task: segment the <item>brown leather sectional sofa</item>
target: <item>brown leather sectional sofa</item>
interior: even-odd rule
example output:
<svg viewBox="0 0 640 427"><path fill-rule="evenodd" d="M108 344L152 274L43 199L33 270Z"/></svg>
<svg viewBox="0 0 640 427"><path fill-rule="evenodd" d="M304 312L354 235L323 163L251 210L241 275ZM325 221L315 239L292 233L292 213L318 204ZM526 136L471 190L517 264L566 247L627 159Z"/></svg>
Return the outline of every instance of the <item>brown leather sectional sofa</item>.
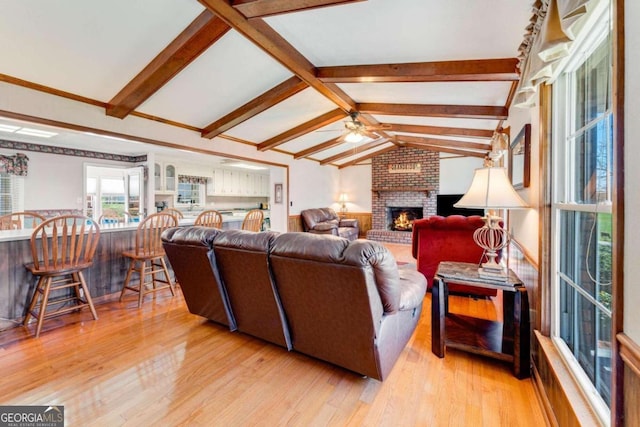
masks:
<svg viewBox="0 0 640 427"><path fill-rule="evenodd" d="M189 310L230 328L331 363L380 381L386 378L414 331L420 316L427 283L423 275L415 270L399 269L391 253L380 243L363 240L352 241L336 236L305 233L256 233L237 230L219 230L201 227L170 228L162 236L167 255L182 289Z"/></svg>

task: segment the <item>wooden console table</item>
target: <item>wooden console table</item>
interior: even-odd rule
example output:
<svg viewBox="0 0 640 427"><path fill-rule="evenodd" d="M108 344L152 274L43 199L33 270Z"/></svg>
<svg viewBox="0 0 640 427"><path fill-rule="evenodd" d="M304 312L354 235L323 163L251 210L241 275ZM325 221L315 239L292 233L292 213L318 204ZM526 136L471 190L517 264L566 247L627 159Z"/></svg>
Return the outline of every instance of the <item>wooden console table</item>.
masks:
<svg viewBox="0 0 640 427"><path fill-rule="evenodd" d="M530 377L530 335L529 308L527 292L519 278L510 269L508 279L504 281L479 277L478 266L474 264L455 262L441 262L435 275L432 290L432 352L441 358L445 356L445 346L494 358L512 363L514 375L520 379ZM460 283L469 286L503 290L503 322L491 321L448 312L448 290L446 285L450 282Z"/></svg>

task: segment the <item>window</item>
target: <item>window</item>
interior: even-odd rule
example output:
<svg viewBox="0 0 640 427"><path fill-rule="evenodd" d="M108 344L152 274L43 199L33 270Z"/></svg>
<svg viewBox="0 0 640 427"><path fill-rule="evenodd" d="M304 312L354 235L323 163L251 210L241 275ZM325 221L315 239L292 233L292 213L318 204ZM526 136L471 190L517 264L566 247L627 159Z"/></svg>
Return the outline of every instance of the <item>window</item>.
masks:
<svg viewBox="0 0 640 427"><path fill-rule="evenodd" d="M106 213L113 213L121 217L126 210L133 218L141 213L140 209L144 206L142 198L143 194L143 167L124 168L104 166L85 165L85 172L86 191L85 195L86 203L85 207L87 215L96 219Z"/></svg>
<svg viewBox="0 0 640 427"><path fill-rule="evenodd" d="M612 214L613 151L612 82L612 44L609 27L608 13L605 13L594 30L553 85L553 110L554 132L553 145L552 236L552 266L553 306L552 337L601 419L608 423L611 394L612 288L611 282Z"/></svg>
<svg viewBox="0 0 640 427"><path fill-rule="evenodd" d="M0 173L0 215L5 215L14 212L19 212L24 210L24 177L12 175L4 173Z"/></svg>

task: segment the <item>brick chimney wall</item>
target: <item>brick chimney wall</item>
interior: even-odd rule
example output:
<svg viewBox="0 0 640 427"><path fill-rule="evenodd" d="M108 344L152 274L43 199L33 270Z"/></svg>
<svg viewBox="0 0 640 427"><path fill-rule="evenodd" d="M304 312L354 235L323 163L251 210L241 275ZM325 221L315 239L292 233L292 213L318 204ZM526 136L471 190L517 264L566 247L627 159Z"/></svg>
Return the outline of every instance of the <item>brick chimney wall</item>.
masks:
<svg viewBox="0 0 640 427"><path fill-rule="evenodd" d="M436 214L437 202L437 195L439 188L439 169L440 165L439 152L402 147L372 158L372 230L386 230L386 206L423 207L423 218ZM411 163L420 163L421 169L419 173L389 173L389 165L404 165ZM381 191L377 193L374 189L388 189L393 191ZM423 189L430 189L429 196ZM396 187L404 191L395 191Z"/></svg>

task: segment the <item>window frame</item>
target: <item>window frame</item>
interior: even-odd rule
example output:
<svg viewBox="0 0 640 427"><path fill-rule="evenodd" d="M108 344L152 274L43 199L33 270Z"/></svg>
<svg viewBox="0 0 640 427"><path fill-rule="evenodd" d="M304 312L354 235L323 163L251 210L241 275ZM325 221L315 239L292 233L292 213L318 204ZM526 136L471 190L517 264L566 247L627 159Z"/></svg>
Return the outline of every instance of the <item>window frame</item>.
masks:
<svg viewBox="0 0 640 427"><path fill-rule="evenodd" d="M574 52L561 69L564 74L570 73L571 77L566 81L558 74L554 79L551 112L552 118L552 151L551 174L547 183L552 187L550 216L550 288L550 337L574 379L581 388L600 420L606 425L610 424L611 410L604 400L567 343L562 339L561 322L561 301L562 285L560 263L561 251L561 215L565 212L593 213L597 214L606 213L611 215L613 222L613 193L615 186L613 179L607 182L607 200L603 203L598 200L594 203L578 202L574 201L575 175L575 140L602 121L615 126L614 101L612 93L608 107L602 115L585 123L578 129L571 131L569 125L576 122L575 107L577 94L573 90L575 83L570 80L574 78L575 73L591 56L604 40L610 40L609 49L609 59L613 62L613 41L614 33L611 27L611 7L605 7L597 18L595 26L582 41L579 41ZM612 325L614 321L614 313L596 299L588 302L601 310L606 310ZM615 166L613 161L607 161L607 172L611 174ZM612 160L615 141L613 139L608 146ZM613 86L613 71L610 67L609 88ZM609 332L612 347L615 340L612 328ZM615 384L611 380L610 389L613 398ZM579 284L574 291L584 296ZM568 142L569 138L574 138L573 142ZM612 233L612 245L615 237ZM612 297L615 290L612 285ZM594 321L595 330L598 323Z"/></svg>

